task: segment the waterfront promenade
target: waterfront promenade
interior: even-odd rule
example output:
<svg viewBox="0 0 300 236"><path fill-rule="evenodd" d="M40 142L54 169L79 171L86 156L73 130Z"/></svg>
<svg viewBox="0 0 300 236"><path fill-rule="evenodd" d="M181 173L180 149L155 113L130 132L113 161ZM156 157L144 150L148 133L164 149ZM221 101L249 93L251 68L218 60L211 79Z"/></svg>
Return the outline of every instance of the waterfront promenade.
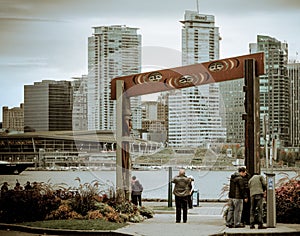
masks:
<svg viewBox="0 0 300 236"><path fill-rule="evenodd" d="M277 224L276 228L258 229L250 229L248 225L244 228L228 228L225 226L225 222L222 216L223 212L224 202L201 202L199 207L194 207L193 209L189 209L188 216L188 221L186 224L182 223L175 223L175 211L156 211L155 217L138 224L131 224L128 226L118 230L116 232L126 233L130 235L139 235L156 236L160 235L169 236L206 236L213 235L215 236L222 235L288 235L293 236L300 235L300 224ZM167 202L145 202L144 206L155 206L159 205L163 206L167 206Z"/></svg>
<svg viewBox="0 0 300 236"><path fill-rule="evenodd" d="M241 235L278 235L282 236L286 235L293 236L300 235L300 224L282 224L278 223L275 228L259 229L250 229L248 225L244 228L227 228L224 223L223 215L223 207L225 203L221 202L200 202L200 206L188 210L188 223L175 223L175 210L155 210L155 214L152 219L148 219L141 223L131 223L127 226L114 231L69 231L51 230L53 231L41 230L37 231L28 229L10 227L9 231L5 230L9 227L6 227L1 224L0 236L36 236L45 234L50 235L98 235L110 235L155 236L163 235L166 236L202 236ZM166 207L168 203L166 202L142 202L146 206L152 207L155 209L159 207Z"/></svg>

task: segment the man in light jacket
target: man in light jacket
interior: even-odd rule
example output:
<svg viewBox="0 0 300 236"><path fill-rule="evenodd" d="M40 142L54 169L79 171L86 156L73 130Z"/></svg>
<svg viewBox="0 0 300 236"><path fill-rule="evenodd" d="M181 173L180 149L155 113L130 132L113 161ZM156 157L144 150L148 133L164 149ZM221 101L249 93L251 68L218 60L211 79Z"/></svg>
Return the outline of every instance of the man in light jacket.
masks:
<svg viewBox="0 0 300 236"><path fill-rule="evenodd" d="M142 185L136 177L137 176L132 176L131 186L132 190L131 195L132 199L132 203L136 205L142 206L142 198L141 196L143 191L143 187Z"/></svg>
<svg viewBox="0 0 300 236"><path fill-rule="evenodd" d="M249 182L249 186L251 199L250 216L250 229L254 229L255 227L255 214L257 210L257 216L258 229L263 229L267 228L263 226L263 222L262 218L263 212L263 204L264 192L266 189L266 183L265 178L261 175L260 175L256 173L250 178Z"/></svg>

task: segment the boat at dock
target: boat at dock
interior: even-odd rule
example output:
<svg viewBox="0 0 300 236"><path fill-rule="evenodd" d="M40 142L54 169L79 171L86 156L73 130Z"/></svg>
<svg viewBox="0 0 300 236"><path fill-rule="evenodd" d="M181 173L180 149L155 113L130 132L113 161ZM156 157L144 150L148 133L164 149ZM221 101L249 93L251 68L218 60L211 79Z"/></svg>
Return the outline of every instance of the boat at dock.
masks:
<svg viewBox="0 0 300 236"><path fill-rule="evenodd" d="M32 162L16 162L0 161L0 175L18 175L29 167L34 167L34 163Z"/></svg>

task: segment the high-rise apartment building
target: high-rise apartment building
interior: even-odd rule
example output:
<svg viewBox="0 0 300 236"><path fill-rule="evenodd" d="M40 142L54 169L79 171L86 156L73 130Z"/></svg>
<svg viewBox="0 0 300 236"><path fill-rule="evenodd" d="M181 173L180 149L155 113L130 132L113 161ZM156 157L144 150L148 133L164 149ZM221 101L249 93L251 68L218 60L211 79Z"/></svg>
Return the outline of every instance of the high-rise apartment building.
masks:
<svg viewBox="0 0 300 236"><path fill-rule="evenodd" d="M24 85L24 131L53 131L72 130L72 121L73 93L71 83L70 81L62 81L44 80L41 82L34 82L34 85Z"/></svg>
<svg viewBox="0 0 300 236"><path fill-rule="evenodd" d="M257 37L257 42L249 45L250 49L250 53L264 52L265 56L265 64L266 74L260 77L260 112L261 134L261 144L265 143L262 136L263 132L263 122L265 114L268 118L268 122L267 127L270 138L276 138L278 147L286 147L290 145L290 128L289 130L290 122L290 81L288 75L287 65L288 61L288 44L269 36L259 35Z"/></svg>
<svg viewBox="0 0 300 236"><path fill-rule="evenodd" d="M291 114L290 119L290 133L291 147L299 147L300 145L300 63L292 63L288 64L288 76L290 80L290 110Z"/></svg>
<svg viewBox="0 0 300 236"><path fill-rule="evenodd" d="M111 100L110 81L116 77L139 73L141 68L141 35L137 34L138 29L124 26L125 25L113 25L111 26L104 26L94 27L93 36L89 37L88 42L88 80L87 84L88 100L88 130L115 130L116 126L116 108L115 110L116 101ZM130 98L131 102L132 120L133 128L137 129L141 128L141 101L140 97Z"/></svg>
<svg viewBox="0 0 300 236"><path fill-rule="evenodd" d="M224 142L226 135L226 129L222 127L222 120L219 113L220 107L219 88L218 84L205 85L178 90L173 91L169 93L169 123L168 132L169 145L175 147L185 147L189 146L196 147L205 147L214 142ZM185 11L184 20L180 22L183 24L182 31L182 64L185 65L204 62L219 59L219 43L220 39L219 30L215 25L215 20L213 15L206 15L193 11Z"/></svg>
<svg viewBox="0 0 300 236"><path fill-rule="evenodd" d="M24 104L22 103L21 102L20 107L14 107L10 109L6 106L5 105L2 109L2 121L3 119L2 128L5 129L17 131L24 131Z"/></svg>
<svg viewBox="0 0 300 236"><path fill-rule="evenodd" d="M87 130L87 77L88 76L84 75L81 77L73 77L73 81L71 82L73 89L73 105L72 126L74 131L77 130Z"/></svg>

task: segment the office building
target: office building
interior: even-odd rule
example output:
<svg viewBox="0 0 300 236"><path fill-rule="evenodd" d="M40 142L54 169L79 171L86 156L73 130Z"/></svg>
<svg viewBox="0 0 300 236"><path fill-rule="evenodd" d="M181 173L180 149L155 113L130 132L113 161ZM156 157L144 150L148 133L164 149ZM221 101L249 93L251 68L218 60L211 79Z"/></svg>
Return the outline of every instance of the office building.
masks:
<svg viewBox="0 0 300 236"><path fill-rule="evenodd" d="M73 94L72 87L70 81L62 81L44 80L41 82L36 82L32 85L24 85L24 132L41 131L59 131L72 130L72 114L73 100L72 102Z"/></svg>
<svg viewBox="0 0 300 236"><path fill-rule="evenodd" d="M290 133L291 147L298 147L299 149L300 143L300 63L292 63L288 64L288 76L290 80L290 109L291 113L290 118Z"/></svg>
<svg viewBox="0 0 300 236"><path fill-rule="evenodd" d="M157 101L143 101L142 104L142 138L147 140L161 143L165 143L167 139L166 120L163 120L158 118L158 114L160 106L159 107L160 103Z"/></svg>
<svg viewBox="0 0 300 236"><path fill-rule="evenodd" d="M72 77L73 81L71 82L73 89L73 107L72 124L73 130L87 130L87 77L88 76L84 75L81 77Z"/></svg>
<svg viewBox="0 0 300 236"><path fill-rule="evenodd" d="M3 122L2 124L2 128L9 131L17 131L21 132L24 131L24 105L22 102L19 107L8 108L7 106L2 107L2 118Z"/></svg>
<svg viewBox="0 0 300 236"><path fill-rule="evenodd" d="M257 38L257 42L249 44L250 49L250 53L264 52L265 56L265 66L266 74L260 77L260 113L261 135L261 144L265 143L263 136L263 121L265 116L268 116L267 128L270 139L276 138L277 142L278 148L290 146L290 128L289 130L290 122L290 81L288 75L287 65L288 61L288 44L270 36L258 35Z"/></svg>
<svg viewBox="0 0 300 236"><path fill-rule="evenodd" d="M222 104L221 109L221 113L223 125L226 129L226 143L233 143L237 144L244 145L245 139L245 122L242 118L242 115L245 114L245 108L244 104L245 98L245 94L243 90L244 82L244 78L239 79L221 82L219 85L220 87L220 95Z"/></svg>
<svg viewBox="0 0 300 236"><path fill-rule="evenodd" d="M219 84L211 84L199 86L169 92L169 121L168 132L169 146L178 147L207 147L212 143L216 143L224 142L226 137L226 130L222 125L222 120L219 113L220 108L219 99ZM215 20L213 15L206 15L193 11L185 11L184 20L180 22L183 24L182 31L182 64L185 65L204 62L219 59L219 40L220 42L219 28L215 26Z"/></svg>
<svg viewBox="0 0 300 236"><path fill-rule="evenodd" d="M153 120L157 120L158 118L157 110L158 108L158 102L156 101L143 101L142 104L142 118L144 119Z"/></svg>
<svg viewBox="0 0 300 236"><path fill-rule="evenodd" d="M110 91L110 83L113 78L133 74L139 73L141 66L141 35L137 34L138 28L133 28L122 25L114 25L110 26L104 26L94 27L93 36L89 37L88 42L88 79L87 83L88 101L88 105L87 109L88 115L88 130L115 130L116 126L116 101L111 100ZM131 107L133 128L137 129L141 128L141 101L140 97L135 97L130 99L131 101Z"/></svg>

